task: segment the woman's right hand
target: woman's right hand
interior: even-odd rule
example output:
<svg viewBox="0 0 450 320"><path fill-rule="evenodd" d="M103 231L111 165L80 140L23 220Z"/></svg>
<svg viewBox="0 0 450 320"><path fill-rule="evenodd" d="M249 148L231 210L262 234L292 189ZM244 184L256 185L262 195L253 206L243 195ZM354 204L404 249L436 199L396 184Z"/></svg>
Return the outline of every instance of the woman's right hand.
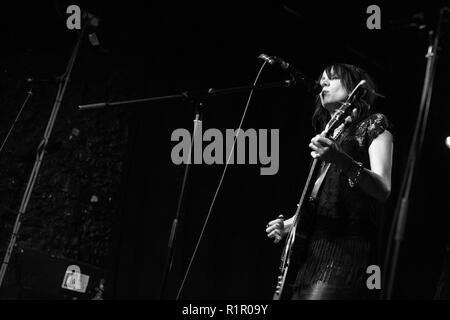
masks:
<svg viewBox="0 0 450 320"><path fill-rule="evenodd" d="M278 243L290 230L292 226L293 217L287 220L284 220L284 216L283 215L279 215L277 219L270 221L266 226L266 232L268 237L270 238L274 238L274 243Z"/></svg>

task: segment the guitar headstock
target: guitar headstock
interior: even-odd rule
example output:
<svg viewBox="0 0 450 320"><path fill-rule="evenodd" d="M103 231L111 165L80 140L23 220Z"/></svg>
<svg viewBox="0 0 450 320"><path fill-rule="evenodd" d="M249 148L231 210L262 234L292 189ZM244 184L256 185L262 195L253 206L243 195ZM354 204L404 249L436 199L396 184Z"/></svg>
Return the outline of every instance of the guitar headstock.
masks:
<svg viewBox="0 0 450 320"><path fill-rule="evenodd" d="M357 112L356 108L353 108L352 106L356 98L364 91L363 88L366 83L366 80L361 80L355 88L354 88L345 101L334 114L326 126L324 131L324 135L328 137L333 133L335 129L342 125L343 127L340 133L343 131L344 127L351 123L356 116ZM332 138L335 139L337 138L337 135Z"/></svg>

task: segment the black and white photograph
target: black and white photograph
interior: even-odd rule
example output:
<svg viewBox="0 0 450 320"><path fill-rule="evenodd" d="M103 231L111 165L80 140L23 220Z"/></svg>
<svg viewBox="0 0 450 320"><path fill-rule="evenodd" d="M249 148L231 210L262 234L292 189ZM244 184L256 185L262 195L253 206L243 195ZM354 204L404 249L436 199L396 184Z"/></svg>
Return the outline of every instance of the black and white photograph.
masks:
<svg viewBox="0 0 450 320"><path fill-rule="evenodd" d="M274 0L257 2L211 1L207 2L46 0L42 1L15 0L2 3L0 66L0 300L136 300L177 302L165 305L176 318L238 318L275 316L282 303L300 310L305 303L291 300L450 300L450 80L450 3L445 1L375 2Z"/></svg>

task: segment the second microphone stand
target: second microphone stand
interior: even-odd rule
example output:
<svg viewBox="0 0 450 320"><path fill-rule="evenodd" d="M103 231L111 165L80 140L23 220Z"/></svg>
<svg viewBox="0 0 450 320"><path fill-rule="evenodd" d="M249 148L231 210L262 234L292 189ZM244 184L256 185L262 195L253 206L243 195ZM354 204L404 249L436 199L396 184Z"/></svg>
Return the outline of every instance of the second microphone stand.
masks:
<svg viewBox="0 0 450 320"><path fill-rule="evenodd" d="M42 139L36 151L36 157L33 168L26 186L24 194L22 198L18 214L17 214L10 241L7 248L0 270L0 287L2 286L3 282L11 256L15 247L22 221L21 222L23 216L26 212L43 159L46 152L46 148L50 138L62 101L68 83L76 60L85 31L84 25L78 36L77 42L67 65L62 81L59 85L58 90L48 122Z"/></svg>
<svg viewBox="0 0 450 320"><path fill-rule="evenodd" d="M383 298L388 300L392 299L394 285L401 245L403 241L410 201L411 190L413 184L415 171L418 166L417 163L420 156L423 144L431 100L439 47L439 40L441 33L441 28L444 13L449 9L444 7L440 9L436 34L429 30L429 38L430 42L426 56L427 62L425 76L419 110L413 137L410 148L402 183L397 202L388 244L384 267L385 272L388 275L386 292ZM392 240L394 243L394 250L391 257L391 252Z"/></svg>

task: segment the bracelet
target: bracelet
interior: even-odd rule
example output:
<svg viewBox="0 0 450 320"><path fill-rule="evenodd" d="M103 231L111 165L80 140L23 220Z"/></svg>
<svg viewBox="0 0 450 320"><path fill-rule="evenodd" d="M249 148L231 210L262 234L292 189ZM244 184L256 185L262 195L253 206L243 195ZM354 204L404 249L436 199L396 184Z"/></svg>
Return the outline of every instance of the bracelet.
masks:
<svg viewBox="0 0 450 320"><path fill-rule="evenodd" d="M363 171L364 168L362 163L360 162L356 162L357 166L355 176L352 178L348 177L348 182L350 187L352 188L357 184L362 171Z"/></svg>

